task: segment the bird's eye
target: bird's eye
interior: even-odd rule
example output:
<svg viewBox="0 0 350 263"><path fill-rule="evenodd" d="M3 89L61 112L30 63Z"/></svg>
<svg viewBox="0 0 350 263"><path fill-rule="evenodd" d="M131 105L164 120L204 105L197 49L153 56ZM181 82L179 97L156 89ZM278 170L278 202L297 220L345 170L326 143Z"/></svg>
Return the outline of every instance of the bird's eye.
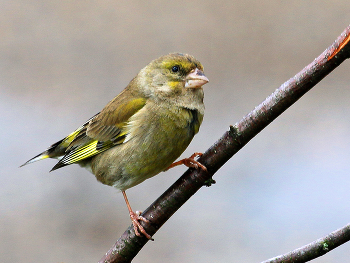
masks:
<svg viewBox="0 0 350 263"><path fill-rule="evenodd" d="M171 71L175 73L179 71L179 67L180 66L177 65L173 66L171 70L173 70Z"/></svg>

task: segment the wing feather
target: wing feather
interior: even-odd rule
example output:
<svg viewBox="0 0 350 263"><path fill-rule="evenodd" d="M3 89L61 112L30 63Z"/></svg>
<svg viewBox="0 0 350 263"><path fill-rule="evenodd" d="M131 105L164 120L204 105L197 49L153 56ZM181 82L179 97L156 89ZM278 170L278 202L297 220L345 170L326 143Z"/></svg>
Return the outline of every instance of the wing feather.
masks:
<svg viewBox="0 0 350 263"><path fill-rule="evenodd" d="M138 98L128 99L128 95L123 92L108 104L106 106L100 113L96 115L83 125L64 139L62 141L66 149L63 158L53 167L51 171L67 165L75 163L94 156L115 146L123 143L128 132L128 124L130 117L140 110L146 104L146 100L143 98Z"/></svg>

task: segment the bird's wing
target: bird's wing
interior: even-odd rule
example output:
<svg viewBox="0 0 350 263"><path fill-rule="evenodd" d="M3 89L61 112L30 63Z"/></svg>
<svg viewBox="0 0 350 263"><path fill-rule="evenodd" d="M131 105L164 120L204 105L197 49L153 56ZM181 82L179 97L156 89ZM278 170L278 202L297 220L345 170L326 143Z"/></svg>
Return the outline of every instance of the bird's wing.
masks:
<svg viewBox="0 0 350 263"><path fill-rule="evenodd" d="M82 126L62 140L60 146L66 149L63 157L51 170L55 170L64 166L78 162L96 155L116 145L123 143L128 132L128 124L130 117L143 108L146 103L145 98L129 98L122 93L113 100L98 114L92 118Z"/></svg>

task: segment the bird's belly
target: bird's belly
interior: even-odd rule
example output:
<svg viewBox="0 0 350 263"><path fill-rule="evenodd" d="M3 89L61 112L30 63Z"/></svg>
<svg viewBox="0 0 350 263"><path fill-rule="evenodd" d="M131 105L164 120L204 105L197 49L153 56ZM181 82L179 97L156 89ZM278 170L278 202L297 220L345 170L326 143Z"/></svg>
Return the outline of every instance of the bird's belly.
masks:
<svg viewBox="0 0 350 263"><path fill-rule="evenodd" d="M91 169L97 180L105 184L113 186L121 190L125 190L136 185L153 176L163 171L175 161L188 146L193 137L193 132L188 130L188 127L169 127L167 124L167 128L163 129L157 126L147 131L146 130L133 137L125 143L116 146L92 158Z"/></svg>

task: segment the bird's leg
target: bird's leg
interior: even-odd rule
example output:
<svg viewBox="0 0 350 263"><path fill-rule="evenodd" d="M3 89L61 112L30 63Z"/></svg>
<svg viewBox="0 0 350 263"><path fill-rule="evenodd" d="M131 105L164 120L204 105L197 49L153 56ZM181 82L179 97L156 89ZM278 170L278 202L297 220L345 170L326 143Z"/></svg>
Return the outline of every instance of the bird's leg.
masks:
<svg viewBox="0 0 350 263"><path fill-rule="evenodd" d="M207 168L203 165L197 161L196 162L195 157L199 157L202 156L202 153L196 152L189 157L190 158L185 158L179 161L175 162L169 166L166 170L170 170L169 169L179 165L185 164L184 165L190 168L194 168L196 169L200 168L205 171L207 171Z"/></svg>
<svg viewBox="0 0 350 263"><path fill-rule="evenodd" d="M127 207L129 211L130 216L133 226L135 233L137 236L141 236L140 232L145 235L148 239L153 240L153 239L145 230L141 225L139 221L140 220L149 223L149 220L145 218L140 215L140 212L133 212L130 205L126 195L125 191L122 191Z"/></svg>

